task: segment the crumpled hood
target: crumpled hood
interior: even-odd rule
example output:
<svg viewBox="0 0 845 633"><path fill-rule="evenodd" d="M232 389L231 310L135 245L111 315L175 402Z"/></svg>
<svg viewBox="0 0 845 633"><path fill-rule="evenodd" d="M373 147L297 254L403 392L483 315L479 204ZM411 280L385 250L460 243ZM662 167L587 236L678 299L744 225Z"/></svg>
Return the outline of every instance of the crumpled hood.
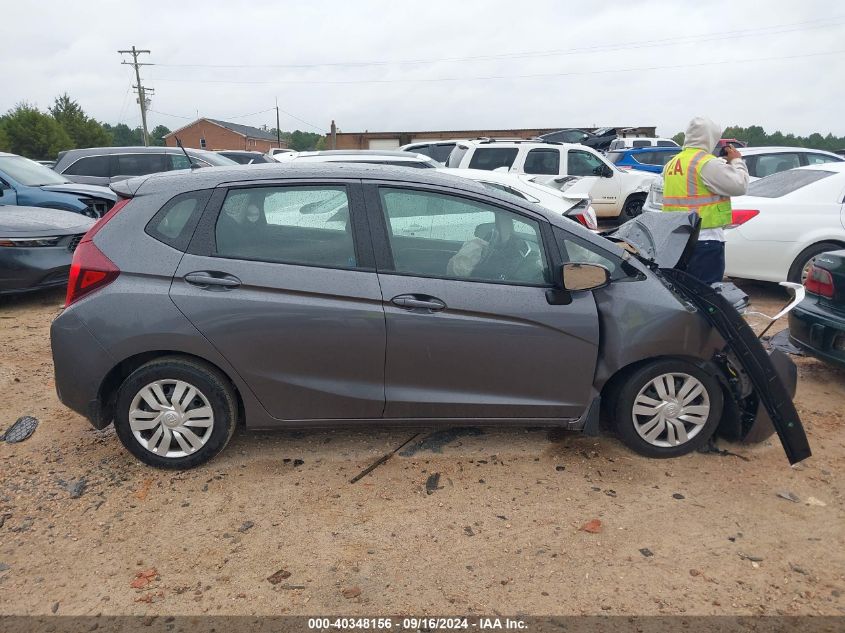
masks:
<svg viewBox="0 0 845 633"><path fill-rule="evenodd" d="M685 267L699 234L700 219L696 213L644 213L619 226L617 230L607 236L613 239L625 242L634 248L641 257L652 261L660 268Z"/></svg>
<svg viewBox="0 0 845 633"><path fill-rule="evenodd" d="M696 117L691 120L685 133L684 148L691 148L700 149L710 153L714 151L722 133L722 127L707 117Z"/></svg>
<svg viewBox="0 0 845 633"><path fill-rule="evenodd" d="M0 205L0 235L7 237L24 237L36 235L60 235L85 233L93 226L94 220L78 213L54 209L8 205Z"/></svg>
<svg viewBox="0 0 845 633"><path fill-rule="evenodd" d="M113 202L117 200L116 194L106 187L76 183L64 183L66 184L48 185L41 186L41 189L49 191L79 195L87 197L92 197L109 200Z"/></svg>

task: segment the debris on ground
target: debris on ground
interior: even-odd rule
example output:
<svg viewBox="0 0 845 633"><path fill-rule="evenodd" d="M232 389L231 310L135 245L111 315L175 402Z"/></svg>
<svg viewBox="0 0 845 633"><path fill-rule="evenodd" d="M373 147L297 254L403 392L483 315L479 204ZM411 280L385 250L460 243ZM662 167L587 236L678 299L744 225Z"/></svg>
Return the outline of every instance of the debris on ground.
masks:
<svg viewBox="0 0 845 633"><path fill-rule="evenodd" d="M134 494L134 495L138 500L143 501L147 498L148 495L153 482L152 478L145 478L142 483L140 487Z"/></svg>
<svg viewBox="0 0 845 633"><path fill-rule="evenodd" d="M777 493L777 496L783 499L796 503L800 501L799 497L790 491L781 491Z"/></svg>
<svg viewBox="0 0 845 633"><path fill-rule="evenodd" d="M130 587L134 589L141 589L145 588L154 581L158 579L158 573L155 568L151 568L136 573L135 578L130 582Z"/></svg>
<svg viewBox="0 0 845 633"><path fill-rule="evenodd" d="M808 575L808 572L802 567L798 565L792 563L788 563L791 570L797 573L804 575Z"/></svg>
<svg viewBox="0 0 845 633"><path fill-rule="evenodd" d="M291 576L291 572L285 569L280 569L266 579L272 584L277 585Z"/></svg>
<svg viewBox="0 0 845 633"><path fill-rule="evenodd" d="M238 529L239 532L244 533L246 532L253 527L254 527L254 522L248 520L243 522L241 526Z"/></svg>
<svg viewBox="0 0 845 633"><path fill-rule="evenodd" d="M350 479L350 483L355 483L377 468L379 466L386 462L403 447L409 443L420 434L416 433L404 442L391 451L383 455L353 478Z"/></svg>
<svg viewBox="0 0 845 633"><path fill-rule="evenodd" d="M638 551L645 557L653 557L654 555L652 551L648 548L642 548Z"/></svg>
<svg viewBox="0 0 845 633"><path fill-rule="evenodd" d="M463 530L464 530L465 535L470 536L474 536L475 534L471 526L465 526Z"/></svg>
<svg viewBox="0 0 845 633"><path fill-rule="evenodd" d="M555 468L556 471L560 472L565 471L565 466L563 465L557 465Z"/></svg>
<svg viewBox="0 0 845 633"><path fill-rule="evenodd" d="M811 496L812 497L808 497L805 503L809 506L826 507L827 504L823 501Z"/></svg>
<svg viewBox="0 0 845 633"><path fill-rule="evenodd" d="M0 562L0 572L6 571L10 569L11 569L10 566L4 563Z"/></svg>
<svg viewBox="0 0 845 633"><path fill-rule="evenodd" d="M440 477L440 473L432 473L427 479L425 485L426 493L429 495L433 494L436 490L440 489L439 485Z"/></svg>
<svg viewBox="0 0 845 633"><path fill-rule="evenodd" d="M583 525L580 530L588 533L595 534L600 532L602 527L602 522L598 519L592 519Z"/></svg>
<svg viewBox="0 0 845 633"><path fill-rule="evenodd" d="M355 586L344 589L342 592L343 597L349 599L355 598L361 595L362 592L359 586Z"/></svg>
<svg viewBox="0 0 845 633"><path fill-rule="evenodd" d="M0 437L0 441L4 441L10 444L22 442L30 437L35 431L39 423L37 419L31 416L22 416L15 421Z"/></svg>
<svg viewBox="0 0 845 633"><path fill-rule="evenodd" d="M694 568L689 570L689 572L690 576L695 577L696 577L700 576L702 572L699 570Z"/></svg>
<svg viewBox="0 0 845 633"><path fill-rule="evenodd" d="M71 499L76 499L81 497L84 493L87 488L87 480L83 477L79 479L68 483L66 487L69 493Z"/></svg>
<svg viewBox="0 0 845 633"><path fill-rule="evenodd" d="M403 450L399 454L403 457L410 457L421 451L427 450L436 453L441 453L444 446L461 437L470 436L478 436L483 434L483 430L473 427L466 427L462 428L453 428L438 430L422 439L415 444Z"/></svg>
<svg viewBox="0 0 845 633"><path fill-rule="evenodd" d="M765 347L772 349L778 349L790 355L803 356L804 352L789 341L789 328L787 328L769 337L764 337L763 342Z"/></svg>
<svg viewBox="0 0 845 633"><path fill-rule="evenodd" d="M673 499L680 500L686 499L685 498L685 496L683 494L679 493L675 493L672 495Z"/></svg>
<svg viewBox="0 0 845 633"><path fill-rule="evenodd" d="M764 559L758 556L746 554L741 552L737 553L741 559L747 560L756 563L762 562Z"/></svg>

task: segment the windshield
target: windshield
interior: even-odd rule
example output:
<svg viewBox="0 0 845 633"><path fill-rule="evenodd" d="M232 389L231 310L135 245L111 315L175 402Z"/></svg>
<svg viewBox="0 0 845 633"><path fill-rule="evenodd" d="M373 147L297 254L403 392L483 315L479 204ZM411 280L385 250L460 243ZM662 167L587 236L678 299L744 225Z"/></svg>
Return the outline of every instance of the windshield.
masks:
<svg viewBox="0 0 845 633"><path fill-rule="evenodd" d="M778 198L791 193L801 188L834 174L834 172L819 170L790 170L776 173L751 183L748 188L747 194L751 196L770 198Z"/></svg>
<svg viewBox="0 0 845 633"><path fill-rule="evenodd" d="M0 156L0 172L4 172L10 178L25 186L36 186L62 184L68 183L69 181L52 170L29 159L19 156Z"/></svg>
<svg viewBox="0 0 845 633"><path fill-rule="evenodd" d="M222 155L211 152L203 152L194 150L194 151L189 150L189 154L206 162L213 166L226 166L237 165L238 163Z"/></svg>

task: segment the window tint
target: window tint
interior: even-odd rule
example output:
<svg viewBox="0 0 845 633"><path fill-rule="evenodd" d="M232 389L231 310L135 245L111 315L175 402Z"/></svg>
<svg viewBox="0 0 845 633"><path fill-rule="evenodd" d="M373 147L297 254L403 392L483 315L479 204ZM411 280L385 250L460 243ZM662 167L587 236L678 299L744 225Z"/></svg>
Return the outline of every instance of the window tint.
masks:
<svg viewBox="0 0 845 633"><path fill-rule="evenodd" d="M518 148L503 148L482 147L477 148L470 161L469 168L488 170L494 170L500 167L505 167L509 169L512 165L518 153Z"/></svg>
<svg viewBox="0 0 845 633"><path fill-rule="evenodd" d="M172 199L151 219L146 228L146 232L153 237L180 250L186 249L204 207L211 194L210 190L202 190L179 195Z"/></svg>
<svg viewBox="0 0 845 633"><path fill-rule="evenodd" d="M842 159L835 157L822 154L811 153L807 153L806 156L808 165L822 164L832 162L841 162Z"/></svg>
<svg viewBox="0 0 845 633"><path fill-rule="evenodd" d="M646 147L651 146L651 141L645 140L636 140L632 142L632 147L637 148L642 147Z"/></svg>
<svg viewBox="0 0 845 633"><path fill-rule="evenodd" d="M832 175L834 172L819 170L802 170L798 171L788 171L780 172L749 184L747 195L770 198L776 198L786 195L810 184Z"/></svg>
<svg viewBox="0 0 845 633"><path fill-rule="evenodd" d="M598 157L588 152L577 150L570 150L568 153L568 162L567 175L580 176L596 176L600 174L603 163Z"/></svg>
<svg viewBox="0 0 845 633"><path fill-rule="evenodd" d="M564 263L586 263L599 264L605 267L610 271L612 280L624 279L628 276L621 268L621 260L615 256L591 244L572 235L559 227L554 227L553 231L561 253Z"/></svg>
<svg viewBox="0 0 845 633"><path fill-rule="evenodd" d="M749 171L751 175L760 178L776 173L795 168L800 166L800 159L798 153L778 153L776 154L764 154L756 156L756 161L753 162L753 166L749 164Z"/></svg>
<svg viewBox="0 0 845 633"><path fill-rule="evenodd" d="M348 198L345 187L329 186L310 186L306 187L266 187L230 190L225 200L216 225L217 255L233 258L340 268L354 268L357 264L349 217Z"/></svg>
<svg viewBox="0 0 845 633"><path fill-rule="evenodd" d="M190 169L191 165L187 157L183 154L169 154L168 157L170 164L169 169L174 170L186 169Z"/></svg>
<svg viewBox="0 0 845 633"><path fill-rule="evenodd" d="M441 163L446 163L452 151L455 147L454 142L449 144L429 145L409 150L411 151L425 155Z"/></svg>
<svg viewBox="0 0 845 633"><path fill-rule="evenodd" d="M160 154L127 154L117 155L117 174L123 176L128 176L143 175L165 171L167 170L165 154Z"/></svg>
<svg viewBox="0 0 845 633"><path fill-rule="evenodd" d="M111 156L106 155L104 156L94 156L84 157L69 166L63 173L69 175L74 175L98 177L105 177L107 178L111 176L110 163Z"/></svg>
<svg viewBox="0 0 845 633"><path fill-rule="evenodd" d="M524 171L528 174L534 174L555 175L559 174L560 166L560 151L556 149L531 149L525 159Z"/></svg>
<svg viewBox="0 0 845 633"><path fill-rule="evenodd" d="M677 147L677 143L673 141L665 140L661 140L657 141L657 146L660 147Z"/></svg>
<svg viewBox="0 0 845 633"><path fill-rule="evenodd" d="M464 145L456 145L454 149L451 151L446 163L446 166L455 168L460 167L460 163L467 152L469 148Z"/></svg>
<svg viewBox="0 0 845 633"><path fill-rule="evenodd" d="M538 223L523 216L472 200L438 193L388 188L381 188L380 193L383 210L387 221L390 244L396 272L457 279L547 285L549 277Z"/></svg>

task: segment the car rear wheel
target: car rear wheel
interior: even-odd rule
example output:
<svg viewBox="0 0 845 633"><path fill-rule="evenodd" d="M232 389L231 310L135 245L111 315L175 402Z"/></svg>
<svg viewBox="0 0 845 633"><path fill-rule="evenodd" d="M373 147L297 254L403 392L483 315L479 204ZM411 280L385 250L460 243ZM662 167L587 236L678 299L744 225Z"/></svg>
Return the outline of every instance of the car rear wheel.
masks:
<svg viewBox="0 0 845 633"><path fill-rule="evenodd" d="M713 434L719 422L723 405L723 396L718 380L700 368L686 361L673 359L663 359L643 365L632 372L619 390L615 410L616 428L621 440L631 449L644 456L661 458L680 456L703 446Z"/></svg>
<svg viewBox="0 0 845 633"><path fill-rule="evenodd" d="M803 284L806 278L810 266L817 256L822 253L842 249L841 245L831 242L822 242L811 246L807 248L798 255L789 270L787 278L788 281Z"/></svg>
<svg viewBox="0 0 845 633"><path fill-rule="evenodd" d="M203 363L177 357L169 357L150 362L137 369L123 382L118 392L115 415L116 432L123 445L135 456L146 464L162 468L187 469L205 462L220 452L229 441L235 429L238 411L234 391L227 378L215 369Z"/></svg>

